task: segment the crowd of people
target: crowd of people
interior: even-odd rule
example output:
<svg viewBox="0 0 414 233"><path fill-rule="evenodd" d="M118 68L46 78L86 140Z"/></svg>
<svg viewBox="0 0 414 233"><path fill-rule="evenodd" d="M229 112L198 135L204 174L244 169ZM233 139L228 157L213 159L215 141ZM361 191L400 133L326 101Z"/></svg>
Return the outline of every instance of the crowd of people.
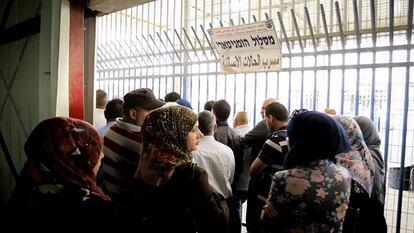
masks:
<svg viewBox="0 0 414 233"><path fill-rule="evenodd" d="M150 88L140 88L129 92L121 99L117 98L109 101L105 92L99 89L96 94L96 120L91 124L81 120L65 117L55 117L43 120L30 134L25 144L25 151L28 158L7 206L9 217L20 217L33 223L33 229L41 230L51 222L62 224L70 229L110 230L139 232L230 233L240 233L244 223L247 233L287 232L388 232L384 215L385 179L384 162L379 148L381 141L373 123L369 118L362 116L353 117L337 115L332 108L322 112L299 109L290 113L282 103L272 98L264 100L261 109L262 120L252 128L249 127L249 117L247 112L238 112L230 125L229 120L231 107L225 99L205 102L203 112L197 113L193 110L190 102L175 92L168 93L163 99L157 99ZM247 201L246 218L242 217L242 206Z"/></svg>

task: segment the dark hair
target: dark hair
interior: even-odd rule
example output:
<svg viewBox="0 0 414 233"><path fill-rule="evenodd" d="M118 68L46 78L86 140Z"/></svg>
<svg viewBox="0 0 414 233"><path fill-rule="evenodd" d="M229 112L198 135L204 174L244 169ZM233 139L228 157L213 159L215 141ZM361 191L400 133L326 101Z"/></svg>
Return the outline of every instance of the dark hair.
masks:
<svg viewBox="0 0 414 233"><path fill-rule="evenodd" d="M174 92L167 93L164 98L164 101L167 102L174 102L178 100L179 99L181 99L181 97L179 93L172 91Z"/></svg>
<svg viewBox="0 0 414 233"><path fill-rule="evenodd" d="M211 101L207 101L204 106L204 110L211 111L213 106L215 102L214 100L209 100Z"/></svg>
<svg viewBox="0 0 414 233"><path fill-rule="evenodd" d="M123 107L124 101L118 98L110 100L106 106L104 113L106 119L109 120L113 120L117 118L118 117L122 117L123 113Z"/></svg>
<svg viewBox="0 0 414 233"><path fill-rule="evenodd" d="M289 114L286 108L283 104L276 102L274 102L266 106L265 111L265 115L267 116L271 115L272 116L278 120L283 122L287 122L288 120L288 114Z"/></svg>
<svg viewBox="0 0 414 233"><path fill-rule="evenodd" d="M213 108L214 113L218 121L225 121L228 119L231 109L230 105L229 104L226 100L222 99L214 103Z"/></svg>
<svg viewBox="0 0 414 233"><path fill-rule="evenodd" d="M206 111L203 111L198 114L199 130L205 135L209 135L214 131L214 127L216 123L216 119L213 113L209 111L205 110Z"/></svg>

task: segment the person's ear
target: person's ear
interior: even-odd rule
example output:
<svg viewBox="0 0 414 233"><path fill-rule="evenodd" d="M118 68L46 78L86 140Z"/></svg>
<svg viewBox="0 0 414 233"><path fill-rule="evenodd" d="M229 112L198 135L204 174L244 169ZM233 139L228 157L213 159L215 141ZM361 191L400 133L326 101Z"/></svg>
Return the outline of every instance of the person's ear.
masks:
<svg viewBox="0 0 414 233"><path fill-rule="evenodd" d="M129 108L129 115L130 119L136 120L137 118L137 111L135 109L131 108L130 110Z"/></svg>
<svg viewBox="0 0 414 233"><path fill-rule="evenodd" d="M215 124L214 126L214 130L213 133L215 134L217 131L217 124Z"/></svg>

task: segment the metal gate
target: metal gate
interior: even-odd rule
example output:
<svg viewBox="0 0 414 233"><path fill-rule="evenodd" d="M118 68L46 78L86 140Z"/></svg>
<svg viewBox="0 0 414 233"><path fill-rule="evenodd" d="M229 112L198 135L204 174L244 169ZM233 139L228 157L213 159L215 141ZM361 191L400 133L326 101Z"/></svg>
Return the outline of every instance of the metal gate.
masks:
<svg viewBox="0 0 414 233"><path fill-rule="evenodd" d="M354 116L367 115L377 124L381 136L383 154L388 169L403 170L414 163L414 102L413 92L414 82L410 76L414 67L412 37L413 13L413 0L387 1L344 0L339 2L328 0L288 1L254 0L159 0L98 18L96 80L98 88L105 90L110 98L121 97L130 90L149 86L160 99L169 91L177 91L192 104L195 111L201 111L208 100L226 99L232 106L231 118L237 111L247 111L251 117L251 127L260 120L260 105L265 98L275 97L291 111L296 108L305 108L322 111L326 107L335 108L339 114ZM238 25L270 18L274 20L282 46L282 71L239 74L220 74L218 59L207 33L208 28ZM399 189L387 188L387 194L385 215L391 232L414 232L414 192L403 189L404 176L388 178L397 180Z"/></svg>

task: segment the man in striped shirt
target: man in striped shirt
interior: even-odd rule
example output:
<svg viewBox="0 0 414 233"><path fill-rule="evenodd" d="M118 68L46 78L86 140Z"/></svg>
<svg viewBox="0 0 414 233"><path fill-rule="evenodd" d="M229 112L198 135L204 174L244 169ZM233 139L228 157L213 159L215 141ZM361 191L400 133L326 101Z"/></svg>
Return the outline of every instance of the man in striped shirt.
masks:
<svg viewBox="0 0 414 233"><path fill-rule="evenodd" d="M271 133L271 134L265 142L258 156L251 165L249 174L253 180L254 178L257 186L255 190L256 190L258 194L254 204L250 203L254 208L249 209L252 218L256 220L254 225L249 227L249 232L261 232L260 215L262 208L266 202L273 176L275 172L283 170L283 162L288 151L287 134L286 128L288 121L288 112L284 105L278 102L274 102L266 106L265 111L264 110L266 124Z"/></svg>
<svg viewBox="0 0 414 233"><path fill-rule="evenodd" d="M103 183L105 191L111 196L114 201L122 205L124 195L129 193L131 181L138 166L138 162L142 147L143 137L141 131L141 127L146 116L153 110L162 106L164 102L157 100L154 95L151 89L145 88L140 88L127 93L124 97L123 114L123 118L117 118L115 123L108 131L104 137L104 157L102 161L103 175Z"/></svg>

